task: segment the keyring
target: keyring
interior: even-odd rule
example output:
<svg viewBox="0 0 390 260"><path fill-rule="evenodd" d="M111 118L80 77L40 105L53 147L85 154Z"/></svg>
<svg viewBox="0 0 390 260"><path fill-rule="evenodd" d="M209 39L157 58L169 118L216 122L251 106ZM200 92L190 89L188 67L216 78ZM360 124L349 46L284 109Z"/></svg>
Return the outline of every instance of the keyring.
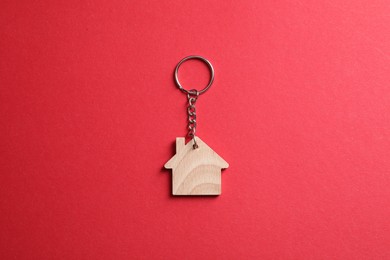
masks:
<svg viewBox="0 0 390 260"><path fill-rule="evenodd" d="M197 101L200 95L206 92L212 84L214 79L214 69L210 62L206 59L200 56L187 56L179 62L175 69L174 76L177 87L186 95L188 101L187 106L187 137L177 137L175 145L176 149L176 154L163 166L167 169L172 169L172 195L221 195L221 170L229 167L229 164L204 142L198 137L197 128L199 122L197 110ZM193 89L184 89L180 83L178 77L178 71L182 63L191 59L197 59L205 63L208 67L210 71L210 80L207 86L201 90ZM192 138L192 142L187 139Z"/></svg>
<svg viewBox="0 0 390 260"><path fill-rule="evenodd" d="M198 95L200 95L206 92L211 86L214 80L214 70L212 64L205 58L201 56L193 55L192 55L182 59L176 66L174 75L176 84L179 89L183 92L187 94L194 94L191 92L196 91ZM184 89L182 85L180 83L178 77L178 71L181 65L186 61L193 59L197 59L203 61L208 67L211 73L210 81L209 82L207 86L203 89L199 91L195 90L190 90Z"/></svg>

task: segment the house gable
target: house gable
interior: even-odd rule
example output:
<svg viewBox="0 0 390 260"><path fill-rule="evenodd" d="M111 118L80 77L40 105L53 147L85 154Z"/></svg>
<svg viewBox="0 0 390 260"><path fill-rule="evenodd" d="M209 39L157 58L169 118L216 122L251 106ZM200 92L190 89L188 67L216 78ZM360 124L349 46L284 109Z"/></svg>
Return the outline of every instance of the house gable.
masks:
<svg viewBox="0 0 390 260"><path fill-rule="evenodd" d="M198 149L193 149L192 142L185 144L185 137L176 137L176 154L163 166L167 169L174 169L184 158L189 156L198 160L202 160L202 163L212 164L224 169L229 167L229 164L214 151L204 142L198 137L196 137L197 142L199 147Z"/></svg>

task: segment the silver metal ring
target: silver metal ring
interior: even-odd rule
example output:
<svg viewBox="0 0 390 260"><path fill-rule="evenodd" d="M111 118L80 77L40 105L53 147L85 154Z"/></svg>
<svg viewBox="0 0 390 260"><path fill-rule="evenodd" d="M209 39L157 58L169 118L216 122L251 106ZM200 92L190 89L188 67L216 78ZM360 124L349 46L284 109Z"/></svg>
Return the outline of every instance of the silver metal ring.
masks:
<svg viewBox="0 0 390 260"><path fill-rule="evenodd" d="M197 59L203 61L209 68L211 75L210 80L208 84L204 89L200 90L201 91L196 90L196 92L200 95L206 92L211 86L214 80L214 70L212 65L208 60L201 56L193 55L186 57L179 62L176 67L174 75L176 84L179 89L183 92L188 94L192 94L193 89L191 90L184 89L180 83L178 77L178 71L180 67L185 61L193 59Z"/></svg>

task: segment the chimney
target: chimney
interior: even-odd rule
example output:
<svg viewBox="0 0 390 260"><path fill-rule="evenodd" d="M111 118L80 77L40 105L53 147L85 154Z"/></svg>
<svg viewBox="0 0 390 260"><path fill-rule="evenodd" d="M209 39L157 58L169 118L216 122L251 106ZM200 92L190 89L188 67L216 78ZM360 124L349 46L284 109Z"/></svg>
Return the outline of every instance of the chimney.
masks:
<svg viewBox="0 0 390 260"><path fill-rule="evenodd" d="M184 150L185 142L185 138L183 137L177 137L176 140L176 153L179 153L183 148Z"/></svg>

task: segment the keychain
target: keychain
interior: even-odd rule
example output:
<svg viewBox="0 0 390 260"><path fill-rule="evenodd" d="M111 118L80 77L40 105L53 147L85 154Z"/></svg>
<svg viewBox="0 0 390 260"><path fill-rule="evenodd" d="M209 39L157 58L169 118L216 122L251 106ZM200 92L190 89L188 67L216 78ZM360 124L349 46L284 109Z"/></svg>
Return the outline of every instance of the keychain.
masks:
<svg viewBox="0 0 390 260"><path fill-rule="evenodd" d="M221 169L228 168L229 164L222 158L197 136L195 135L197 123L196 104L198 98L210 88L214 79L214 70L212 64L206 59L200 56L188 56L181 60L176 66L174 74L175 81L178 88L187 95L188 103L187 111L188 115L188 135L192 140L185 145L185 137L176 137L176 154L163 166L167 169L172 169L172 195L221 195ZM178 72L181 65L187 60L197 59L205 63L209 68L211 75L208 85L203 89L199 91L195 89L188 90L182 87L178 78Z"/></svg>

